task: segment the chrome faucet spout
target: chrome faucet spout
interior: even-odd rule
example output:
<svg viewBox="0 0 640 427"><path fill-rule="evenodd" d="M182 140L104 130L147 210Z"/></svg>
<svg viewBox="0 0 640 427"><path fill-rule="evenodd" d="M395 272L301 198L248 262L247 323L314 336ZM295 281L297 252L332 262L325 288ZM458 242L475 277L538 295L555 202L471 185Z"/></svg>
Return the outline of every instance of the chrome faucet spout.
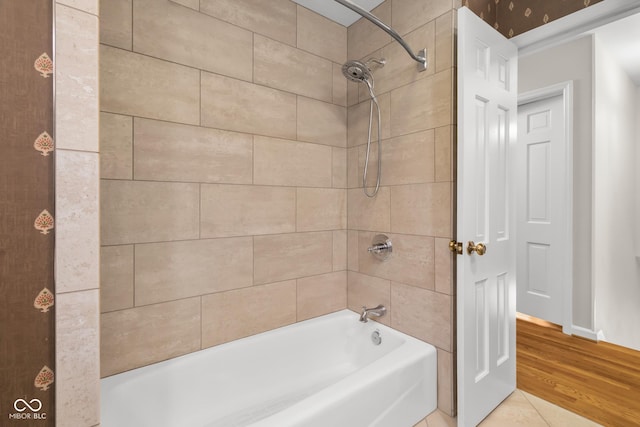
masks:
<svg viewBox="0 0 640 427"><path fill-rule="evenodd" d="M370 316L377 317L381 317L385 315L387 310L383 305L378 305L377 307L373 308L368 308L364 306L363 305L363 310L360 316L360 322L367 323Z"/></svg>

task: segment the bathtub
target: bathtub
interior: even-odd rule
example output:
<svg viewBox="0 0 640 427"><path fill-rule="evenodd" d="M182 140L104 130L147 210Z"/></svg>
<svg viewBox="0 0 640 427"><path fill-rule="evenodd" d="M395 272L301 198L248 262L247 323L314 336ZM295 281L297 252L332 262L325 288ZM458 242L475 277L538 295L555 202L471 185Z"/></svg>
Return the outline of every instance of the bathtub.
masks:
<svg viewBox="0 0 640 427"><path fill-rule="evenodd" d="M437 407L437 355L434 347L376 322L361 323L354 312L345 310L298 323L106 378L101 381L101 427L241 427L411 427ZM373 342L372 334L378 334L382 341L378 346Z"/></svg>

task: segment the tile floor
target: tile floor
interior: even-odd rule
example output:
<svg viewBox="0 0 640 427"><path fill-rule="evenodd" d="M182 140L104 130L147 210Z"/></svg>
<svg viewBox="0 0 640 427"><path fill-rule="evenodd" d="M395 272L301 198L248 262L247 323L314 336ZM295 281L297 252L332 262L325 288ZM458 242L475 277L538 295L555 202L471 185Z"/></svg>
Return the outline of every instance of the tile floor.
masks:
<svg viewBox="0 0 640 427"><path fill-rule="evenodd" d="M521 390L517 390L509 397L478 426L485 427L596 427L600 425ZM456 427L455 420L437 411L413 427Z"/></svg>

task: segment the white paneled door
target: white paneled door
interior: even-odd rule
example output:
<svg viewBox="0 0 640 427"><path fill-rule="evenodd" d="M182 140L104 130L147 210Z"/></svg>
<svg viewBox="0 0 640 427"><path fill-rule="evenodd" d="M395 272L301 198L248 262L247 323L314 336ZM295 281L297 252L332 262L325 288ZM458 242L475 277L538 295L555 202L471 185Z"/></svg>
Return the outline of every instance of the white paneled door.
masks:
<svg viewBox="0 0 640 427"><path fill-rule="evenodd" d="M564 212L567 197L565 124L563 95L558 95L520 105L518 109L518 141L516 167L517 171L517 231L518 235L517 252L517 311L558 324L564 324L563 297L567 271L570 266L566 256L567 250L565 239L567 224Z"/></svg>
<svg viewBox="0 0 640 427"><path fill-rule="evenodd" d="M516 379L515 350L516 273L515 266L515 204L513 164L517 134L517 47L466 8L458 10L458 109L457 236L462 246L462 253L458 255L457 272L457 331L458 425L464 427L475 426L515 389Z"/></svg>

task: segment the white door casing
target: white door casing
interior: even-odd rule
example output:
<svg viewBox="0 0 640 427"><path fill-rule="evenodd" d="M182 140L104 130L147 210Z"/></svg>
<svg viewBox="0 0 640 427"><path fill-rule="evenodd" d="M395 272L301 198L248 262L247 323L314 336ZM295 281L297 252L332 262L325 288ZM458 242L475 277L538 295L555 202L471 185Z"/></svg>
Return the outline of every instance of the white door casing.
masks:
<svg viewBox="0 0 640 427"><path fill-rule="evenodd" d="M515 345L516 274L515 267L515 203L512 164L517 135L517 47L465 7L458 10L458 132L457 237L463 244L463 254L458 256L457 271L457 330L458 426L475 426L516 388ZM486 254L480 257L477 253L467 254L467 241L486 243Z"/></svg>
<svg viewBox="0 0 640 427"><path fill-rule="evenodd" d="M566 333L570 333L572 322L571 316L572 274L572 167L571 131L572 113L572 81L520 95L518 111L518 143L516 151L517 213L517 311L562 325Z"/></svg>

